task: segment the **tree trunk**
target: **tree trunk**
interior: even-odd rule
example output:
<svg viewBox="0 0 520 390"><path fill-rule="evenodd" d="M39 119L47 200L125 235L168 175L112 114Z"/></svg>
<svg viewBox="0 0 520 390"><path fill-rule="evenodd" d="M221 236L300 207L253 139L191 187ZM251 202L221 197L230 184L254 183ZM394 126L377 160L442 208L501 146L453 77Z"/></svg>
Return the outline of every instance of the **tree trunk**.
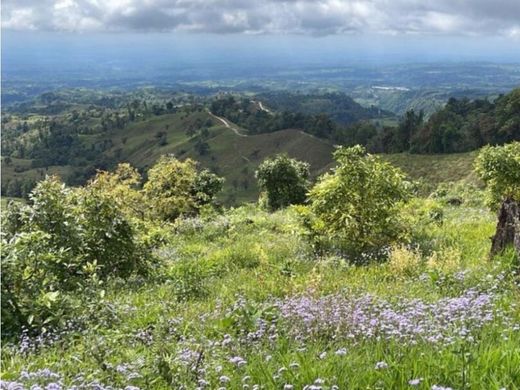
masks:
<svg viewBox="0 0 520 390"><path fill-rule="evenodd" d="M498 214L498 221L495 234L492 238L491 256L498 254L511 245L520 257L520 203L510 198L506 198L502 204Z"/></svg>

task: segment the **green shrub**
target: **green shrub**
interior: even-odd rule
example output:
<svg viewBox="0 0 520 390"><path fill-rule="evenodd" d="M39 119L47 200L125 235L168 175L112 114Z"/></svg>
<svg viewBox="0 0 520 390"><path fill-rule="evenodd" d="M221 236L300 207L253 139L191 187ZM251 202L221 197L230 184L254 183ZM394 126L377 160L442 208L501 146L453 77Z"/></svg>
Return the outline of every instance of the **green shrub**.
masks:
<svg viewBox="0 0 520 390"><path fill-rule="evenodd" d="M399 216L399 205L410 197L410 190L402 172L379 158L370 154L361 146L348 147L339 147L334 154L337 164L332 173L325 174L309 193L310 207L304 220L322 246L342 253L348 256L354 261L359 262L368 254L375 253L400 239L403 229Z"/></svg>
<svg viewBox="0 0 520 390"><path fill-rule="evenodd" d="M290 158L285 155L278 155L276 157L264 160L260 165L255 173L259 186L263 192L267 209L276 210L292 204L300 204L305 201L309 183L309 164Z"/></svg>
<svg viewBox="0 0 520 390"><path fill-rule="evenodd" d="M489 204L493 209L497 209L503 200L507 198L511 198L520 202L520 142L514 142L506 145L493 147L489 146L483 148L476 159L475 167L478 174L483 181L487 184L489 197Z"/></svg>
<svg viewBox="0 0 520 390"><path fill-rule="evenodd" d="M217 194L221 189L223 184L223 179L205 170L198 173L196 163L192 160L188 159L181 161L171 156L162 156L148 172L148 181L144 184L143 191L145 200L150 208L152 217L172 221L182 215L194 214L203 206L212 202Z"/></svg>
<svg viewBox="0 0 520 390"><path fill-rule="evenodd" d="M98 192L92 187L72 189L66 187L57 177L48 177L37 185L30 197L32 203L22 207L16 204L8 213L10 222L4 234L2 256L2 296L7 298L2 300L2 325L14 331L21 326L39 327L58 324L66 307L58 298L64 293L80 290L94 281L115 277L126 277L135 272L144 273L148 270L150 254L137 240L134 229L114 200Z"/></svg>

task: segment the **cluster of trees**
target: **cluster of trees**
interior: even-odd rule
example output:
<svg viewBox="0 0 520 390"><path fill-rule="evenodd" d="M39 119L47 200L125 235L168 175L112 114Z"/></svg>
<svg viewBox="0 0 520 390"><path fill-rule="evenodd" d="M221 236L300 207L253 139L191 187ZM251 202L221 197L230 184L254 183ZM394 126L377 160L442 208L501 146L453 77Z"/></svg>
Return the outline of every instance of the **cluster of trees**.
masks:
<svg viewBox="0 0 520 390"><path fill-rule="evenodd" d="M68 187L56 177L51 176L39 182L31 194L27 205L19 202L11 202L3 219L2 234L2 332L18 332L23 327L30 329L55 325L70 320L67 313L73 299L70 294L76 290L95 287L108 278L129 276L135 274L143 275L152 272L158 265L152 251L160 240L162 228L182 215L197 214L201 208L212 203L223 185L223 180L210 172L198 169L195 162L191 160L180 161L170 156L163 156L148 172L148 178L144 185L137 170L128 164L120 164L114 172L101 171L84 187Z"/></svg>
<svg viewBox="0 0 520 390"><path fill-rule="evenodd" d="M337 165L331 172L324 175L311 188L308 178L308 165L283 155L264 161L255 172L262 190L261 201L273 211L289 205L307 204L298 208L302 221L315 248L342 254L354 262L362 262L371 259L371 254L376 254L379 259L389 246L408 237L406 233L412 229L411 223L402 217L403 205L412 197L412 187L400 170L383 161L379 157L369 154L364 147L359 145L351 147L340 147L333 153ZM504 146L483 148L476 161L476 172L488 186L490 205L495 210L500 207L499 220L493 241L492 254L498 253L512 245L520 256L520 142L513 142Z"/></svg>
<svg viewBox="0 0 520 390"><path fill-rule="evenodd" d="M333 251L349 258L351 262L359 263L369 260L373 254L380 255L388 246L404 237L405 228L399 217L399 206L411 197L411 187L400 170L383 161L379 157L369 154L364 147L359 145L352 147L340 147L333 153L337 166L329 173L322 176L312 188L308 180L308 165L282 155L268 160L261 164L256 174L263 193L261 198L267 199L266 205L271 209L277 209L292 204L308 204L297 208L313 246L320 251Z"/></svg>
<svg viewBox="0 0 520 390"><path fill-rule="evenodd" d="M349 102L349 98L341 94L307 95L296 95L285 93L267 95L271 106L283 110L271 113L258 109L249 99L240 99L230 96L213 101L211 108L214 113L227 118L254 133L264 133L290 128L297 128L321 138L327 138L338 144L349 146L360 144L375 153L390 153L403 152L431 154L436 153L452 153L470 151L489 144L499 145L520 139L520 88L506 95L501 96L494 101L461 99L451 98L444 107L436 112L426 120L423 112L409 111L403 116L397 126L379 126L366 119L380 117L389 114L373 108L361 110L359 114L352 114L352 107L357 108Z"/></svg>
<svg viewBox="0 0 520 390"><path fill-rule="evenodd" d="M500 145L510 142L520 140L520 89L515 89L511 93L499 97L493 102L486 100L450 99L444 108L438 110L426 121L422 112L408 111L403 117L397 127L386 127L379 129L369 123L360 124L342 129L338 134L337 141L347 145L359 143L364 145L373 152L393 153L398 152L423 153L427 154L436 153L451 153L471 151L486 145Z"/></svg>

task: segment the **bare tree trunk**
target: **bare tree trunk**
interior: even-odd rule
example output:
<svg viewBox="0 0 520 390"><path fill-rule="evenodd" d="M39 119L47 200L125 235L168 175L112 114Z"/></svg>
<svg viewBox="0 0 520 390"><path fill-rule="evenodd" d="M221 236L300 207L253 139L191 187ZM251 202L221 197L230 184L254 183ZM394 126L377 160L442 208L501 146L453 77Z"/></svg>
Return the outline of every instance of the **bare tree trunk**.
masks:
<svg viewBox="0 0 520 390"><path fill-rule="evenodd" d="M509 246L512 246L520 257L520 203L510 198L506 198L502 204L498 214L498 221L495 234L492 238L491 256L498 254Z"/></svg>

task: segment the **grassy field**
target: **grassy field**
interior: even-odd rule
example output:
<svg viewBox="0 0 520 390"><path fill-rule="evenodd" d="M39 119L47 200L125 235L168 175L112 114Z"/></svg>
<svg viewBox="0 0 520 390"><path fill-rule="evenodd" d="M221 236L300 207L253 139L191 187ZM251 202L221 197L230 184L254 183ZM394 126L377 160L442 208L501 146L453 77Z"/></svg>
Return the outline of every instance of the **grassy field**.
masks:
<svg viewBox="0 0 520 390"><path fill-rule="evenodd" d="M303 389L520 389L520 384L520 289L509 256L488 261L489 237L494 229L494 216L480 207L444 207L444 222L427 225L427 239L433 246L430 252L421 254L405 248L394 249L388 263L354 267L335 256L316 257L303 237L295 214L291 209L271 214L246 205L223 214L179 221L170 239L156 253L162 265L156 278L113 281L103 287L103 294L79 298L74 314L75 320L61 333L46 333L39 337L24 336L20 342L4 342L2 346L2 380L19 382L22 386L58 384L47 388L102 389Z"/></svg>

